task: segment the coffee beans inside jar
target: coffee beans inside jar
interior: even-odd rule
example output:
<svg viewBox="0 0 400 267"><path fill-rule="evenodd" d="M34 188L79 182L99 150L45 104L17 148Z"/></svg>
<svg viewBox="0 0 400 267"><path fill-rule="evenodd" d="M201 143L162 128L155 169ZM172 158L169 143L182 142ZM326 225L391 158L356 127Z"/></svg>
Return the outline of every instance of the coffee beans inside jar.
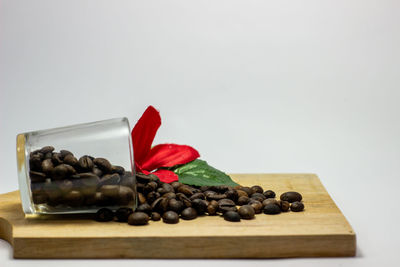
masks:
<svg viewBox="0 0 400 267"><path fill-rule="evenodd" d="M89 155L83 155L78 158L71 152L67 150L61 150L58 152L51 146L46 146L30 153L29 158L29 173L32 196L33 203L43 211L52 212L61 212L75 210L91 210L103 207L135 207L136 195L135 178L130 171L126 171L123 167L113 164L106 159L100 157L96 158ZM103 208L102 214L99 214L99 220L108 220L110 216L114 217L114 214L106 213ZM119 217L126 221L127 214L123 215L123 211L120 210Z"/></svg>
<svg viewBox="0 0 400 267"><path fill-rule="evenodd" d="M256 214L261 214L274 215L291 210L298 212L303 211L304 207L303 202L296 201L290 204L287 200L277 200L275 192L271 190L265 190L260 186L257 185L249 187L238 186L233 188L225 185L217 186L192 186L176 182L169 184L163 183L153 174L146 175L138 172L136 176L137 184L138 200L139 204L135 212L129 215L128 223L132 225L143 225L148 224L148 220L157 221L162 221L168 224L174 224L189 220L193 220L203 216L221 216L225 221L237 222L254 219ZM289 198L283 197L283 199L296 200L303 199L299 193L289 192ZM115 221L122 221L116 218Z"/></svg>

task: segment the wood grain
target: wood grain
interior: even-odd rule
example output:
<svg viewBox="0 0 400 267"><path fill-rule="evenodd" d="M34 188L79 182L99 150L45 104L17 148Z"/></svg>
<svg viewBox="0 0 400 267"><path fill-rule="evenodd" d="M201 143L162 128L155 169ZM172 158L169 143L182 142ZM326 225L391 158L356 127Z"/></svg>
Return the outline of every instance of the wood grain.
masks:
<svg viewBox="0 0 400 267"><path fill-rule="evenodd" d="M356 249L356 236L348 222L329 196L316 175L312 174L234 174L231 178L243 185L261 185L266 189L273 189L278 195L289 190L301 192L305 206L305 211L300 213L290 212L274 215L258 214L254 220L243 220L238 223L228 222L217 216L206 216L190 221L181 220L179 224L171 225L160 222L152 222L145 226L129 226L128 224L115 222L101 223L91 220L88 216L80 215L57 216L53 215L37 216L25 216L22 211L18 191L0 195L0 238L7 240L13 247L14 258L269 258L292 257L333 257L354 256Z"/></svg>

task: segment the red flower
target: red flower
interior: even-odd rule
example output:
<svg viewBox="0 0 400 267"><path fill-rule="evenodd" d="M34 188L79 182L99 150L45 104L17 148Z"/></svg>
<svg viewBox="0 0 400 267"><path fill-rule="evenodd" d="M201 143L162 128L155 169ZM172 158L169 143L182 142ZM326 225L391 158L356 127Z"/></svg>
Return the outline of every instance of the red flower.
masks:
<svg viewBox="0 0 400 267"><path fill-rule="evenodd" d="M171 171L158 168L165 167L172 167L181 164L185 164L196 159L200 156L197 150L187 145L167 144L161 144L151 147L153 141L157 131L161 124L161 118L158 111L153 106L149 106L145 111L142 116L136 124L131 133L133 146L136 170L145 174L151 173L155 175L163 182L170 183L178 180L178 175Z"/></svg>

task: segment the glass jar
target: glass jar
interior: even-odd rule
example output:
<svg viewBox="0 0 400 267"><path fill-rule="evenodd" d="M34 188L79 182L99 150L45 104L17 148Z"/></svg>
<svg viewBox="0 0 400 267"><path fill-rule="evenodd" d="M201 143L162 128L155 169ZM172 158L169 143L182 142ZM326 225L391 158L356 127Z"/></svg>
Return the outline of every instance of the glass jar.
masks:
<svg viewBox="0 0 400 267"><path fill-rule="evenodd" d="M120 207L129 207L133 209L136 207L136 182L134 170L134 162L129 123L126 117L64 127L18 134L17 139L17 161L20 193L23 209L26 214L54 214L77 213L95 213L100 208L104 207L115 210Z"/></svg>

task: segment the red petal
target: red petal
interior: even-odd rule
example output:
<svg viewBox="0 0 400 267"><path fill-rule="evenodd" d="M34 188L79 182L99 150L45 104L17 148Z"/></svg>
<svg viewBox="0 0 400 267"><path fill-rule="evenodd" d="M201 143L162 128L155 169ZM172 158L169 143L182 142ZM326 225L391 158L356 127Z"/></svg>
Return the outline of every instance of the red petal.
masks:
<svg viewBox="0 0 400 267"><path fill-rule="evenodd" d="M194 160L200 156L197 150L191 147L186 145L168 144L160 144L153 147L143 161L141 167L146 170L150 171L162 167L171 167L180 164L184 164Z"/></svg>
<svg viewBox="0 0 400 267"><path fill-rule="evenodd" d="M178 175L173 172L168 170L161 169L151 173L152 174L156 175L160 180L161 181L167 183L171 183L175 181L178 181L179 178Z"/></svg>
<svg viewBox="0 0 400 267"><path fill-rule="evenodd" d="M157 131L161 124L161 118L159 113L153 106L149 106L145 111L141 117L136 124L131 133L132 140L135 160L138 164L141 164L148 153L150 152L151 146Z"/></svg>

